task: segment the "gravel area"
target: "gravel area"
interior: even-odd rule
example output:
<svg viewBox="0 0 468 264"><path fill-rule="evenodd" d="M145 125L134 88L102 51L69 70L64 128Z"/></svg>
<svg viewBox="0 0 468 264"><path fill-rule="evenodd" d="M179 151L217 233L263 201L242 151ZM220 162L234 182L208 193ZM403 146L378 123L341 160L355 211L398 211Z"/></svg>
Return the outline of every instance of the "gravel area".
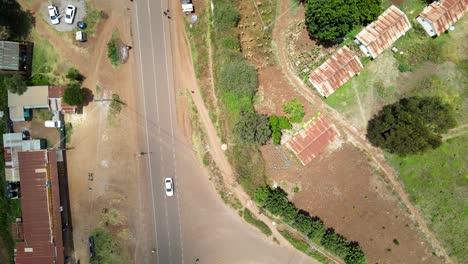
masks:
<svg viewBox="0 0 468 264"><path fill-rule="evenodd" d="M57 30L62 32L67 31L71 31L75 29L77 21L82 21L86 14L86 5L85 0L53 0L51 4L56 5L61 15L60 19L60 23L57 25L52 25L48 12L48 6L50 2L46 2L41 5L41 11L42 15L46 22ZM68 4L74 5L76 8L76 12L75 17L72 24L67 24L65 21L65 10Z"/></svg>

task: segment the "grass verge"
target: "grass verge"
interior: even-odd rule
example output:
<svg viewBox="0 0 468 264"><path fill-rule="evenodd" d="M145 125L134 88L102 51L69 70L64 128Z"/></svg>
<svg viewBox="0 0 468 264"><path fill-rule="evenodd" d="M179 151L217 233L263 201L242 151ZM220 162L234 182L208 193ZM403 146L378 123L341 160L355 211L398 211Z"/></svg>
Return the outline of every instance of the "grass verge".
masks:
<svg viewBox="0 0 468 264"><path fill-rule="evenodd" d="M115 237L111 233L106 230L102 228L97 228L92 231L91 235L94 237L95 249L95 256L90 259L90 264L107 264L105 263L114 264L120 264L129 263L129 258L124 255L122 248Z"/></svg>
<svg viewBox="0 0 468 264"><path fill-rule="evenodd" d="M62 81L61 76L63 74L62 70L58 68L59 61L58 59L59 57L54 47L50 44L49 40L42 36L34 29L33 30L31 35L34 42L34 47L32 64L31 81L30 79L31 85L48 85L57 83L57 81Z"/></svg>
<svg viewBox="0 0 468 264"><path fill-rule="evenodd" d="M83 30L88 36L94 36L98 25L103 16L103 12L100 10L96 9L90 0L86 0L86 7L87 11L86 15L83 19L83 22L87 25L87 29Z"/></svg>
<svg viewBox="0 0 468 264"><path fill-rule="evenodd" d="M305 240L299 239L295 237L289 232L285 230L278 230L278 231L293 247L311 257L315 259L321 263L326 264L332 263L327 257L318 251L311 249L309 245Z"/></svg>
<svg viewBox="0 0 468 264"><path fill-rule="evenodd" d="M246 221L257 228L264 234L267 236L271 236L272 235L272 231L271 230L263 221L259 220L253 216L250 210L246 208L244 208L243 215L245 221Z"/></svg>

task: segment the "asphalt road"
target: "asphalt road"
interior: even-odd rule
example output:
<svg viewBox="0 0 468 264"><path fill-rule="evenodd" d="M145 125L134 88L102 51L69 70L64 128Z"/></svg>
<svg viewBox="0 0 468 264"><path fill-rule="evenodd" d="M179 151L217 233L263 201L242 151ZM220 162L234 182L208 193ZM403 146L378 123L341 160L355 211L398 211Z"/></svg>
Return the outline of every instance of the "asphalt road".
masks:
<svg viewBox="0 0 468 264"><path fill-rule="evenodd" d="M146 155L150 161L148 170L150 178L153 215L155 230L155 257L157 263L183 263L183 249L181 235L179 200L177 192L177 164L175 140L175 128L176 124L175 103L171 78L172 78L171 51L169 43L168 24L167 18L162 15L167 6L160 1L141 0L135 3L137 38L135 42L139 61L140 82L144 95L144 110L146 118L146 130L148 150ZM165 177L173 177L175 184L175 194L172 198L165 195L164 182Z"/></svg>

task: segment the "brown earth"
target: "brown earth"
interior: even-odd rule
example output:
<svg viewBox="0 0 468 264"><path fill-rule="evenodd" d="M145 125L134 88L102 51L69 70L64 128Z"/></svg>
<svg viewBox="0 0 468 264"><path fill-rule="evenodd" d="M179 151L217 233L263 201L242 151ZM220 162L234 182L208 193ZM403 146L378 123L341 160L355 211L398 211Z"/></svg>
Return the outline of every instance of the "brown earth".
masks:
<svg viewBox="0 0 468 264"><path fill-rule="evenodd" d="M263 151L266 162L266 174L291 194L292 201L300 208L322 219L327 227L331 227L350 240L358 241L364 250L368 263L436 263L441 261L431 255L431 250L420 235L414 224L402 209L396 196L391 194L388 186L380 177L376 176L374 168L370 166L365 154L346 142L342 147L334 151L330 151L321 157L314 160L305 167L297 163L294 158L287 152L283 154L280 150L275 150L270 146L264 147Z"/></svg>

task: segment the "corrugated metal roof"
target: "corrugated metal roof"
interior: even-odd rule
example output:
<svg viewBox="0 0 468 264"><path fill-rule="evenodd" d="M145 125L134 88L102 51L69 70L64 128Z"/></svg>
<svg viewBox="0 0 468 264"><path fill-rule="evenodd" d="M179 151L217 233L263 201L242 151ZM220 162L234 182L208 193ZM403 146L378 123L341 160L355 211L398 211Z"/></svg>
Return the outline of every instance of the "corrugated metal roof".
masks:
<svg viewBox="0 0 468 264"><path fill-rule="evenodd" d="M18 154L21 179L21 201L23 225L24 237L24 242L17 243L16 248L16 256L15 260L16 264L41 264L64 263L63 248L63 243L61 229L60 202L56 160L55 151L32 151L30 152L19 152Z"/></svg>
<svg viewBox="0 0 468 264"><path fill-rule="evenodd" d="M396 6L392 5L373 22L364 28L356 37L369 51L372 57L375 58L387 48L392 45L395 41L406 33L411 27L411 25L406 15L399 9Z"/></svg>
<svg viewBox="0 0 468 264"><path fill-rule="evenodd" d="M468 8L468 0L442 0L444 1L430 3L430 5L424 8L424 9L420 14L421 17L423 17L432 24L432 27L436 34L438 36L444 32L453 24L457 21L467 12Z"/></svg>
<svg viewBox="0 0 468 264"><path fill-rule="evenodd" d="M5 160L5 175L6 181L20 181L19 169L18 164L18 152L24 151L35 150L41 150L41 144L40 140L22 140L22 133L8 133L3 135L4 156Z"/></svg>
<svg viewBox="0 0 468 264"><path fill-rule="evenodd" d="M19 70L19 43L15 42L7 41L0 41L0 69L3 70Z"/></svg>
<svg viewBox="0 0 468 264"><path fill-rule="evenodd" d="M305 128L298 133L291 139L285 144L299 159L303 165L307 165L310 162L316 157L324 152L329 145L339 136L339 133L333 125L324 116L320 116L312 122Z"/></svg>
<svg viewBox="0 0 468 264"><path fill-rule="evenodd" d="M358 57L346 45L338 50L324 63L313 71L309 76L309 80L322 96L327 97L337 90L342 85L345 83L355 75L358 74L363 67Z"/></svg>

